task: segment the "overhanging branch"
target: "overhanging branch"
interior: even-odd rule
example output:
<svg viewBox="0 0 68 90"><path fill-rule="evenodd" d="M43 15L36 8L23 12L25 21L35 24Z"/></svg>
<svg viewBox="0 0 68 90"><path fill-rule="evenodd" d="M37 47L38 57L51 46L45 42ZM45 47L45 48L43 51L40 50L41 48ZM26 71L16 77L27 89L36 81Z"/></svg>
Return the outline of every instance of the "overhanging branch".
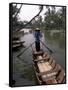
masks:
<svg viewBox="0 0 68 90"><path fill-rule="evenodd" d="M25 24L23 28L24 28L29 24L38 16L39 16L39 15L42 11L43 10L43 6L41 4L40 11L37 13L39 14L36 14L26 25ZM14 32L20 31L18 30Z"/></svg>
<svg viewBox="0 0 68 90"><path fill-rule="evenodd" d="M20 11L22 7L22 3L19 9L15 15L14 18L16 18L16 17ZM17 6L17 5L16 4L16 6Z"/></svg>

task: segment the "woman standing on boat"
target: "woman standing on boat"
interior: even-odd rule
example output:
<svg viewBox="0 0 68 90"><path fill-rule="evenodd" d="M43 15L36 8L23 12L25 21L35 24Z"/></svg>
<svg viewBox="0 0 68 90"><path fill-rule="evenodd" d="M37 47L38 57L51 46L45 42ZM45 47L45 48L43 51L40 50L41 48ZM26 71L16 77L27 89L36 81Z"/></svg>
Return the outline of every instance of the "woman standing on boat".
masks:
<svg viewBox="0 0 68 90"><path fill-rule="evenodd" d="M40 38L42 37L42 33L41 33L39 28L36 28L34 34L35 39L35 43L36 51L40 51Z"/></svg>

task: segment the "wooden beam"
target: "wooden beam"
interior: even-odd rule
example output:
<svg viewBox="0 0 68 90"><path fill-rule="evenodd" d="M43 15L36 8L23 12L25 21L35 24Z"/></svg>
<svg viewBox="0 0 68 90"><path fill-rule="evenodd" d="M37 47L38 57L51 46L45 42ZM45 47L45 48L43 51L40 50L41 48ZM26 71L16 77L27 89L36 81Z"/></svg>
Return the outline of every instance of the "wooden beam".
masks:
<svg viewBox="0 0 68 90"><path fill-rule="evenodd" d="M22 3L19 9L15 15L14 18L16 18L16 17L20 11L22 7Z"/></svg>
<svg viewBox="0 0 68 90"><path fill-rule="evenodd" d="M36 62L40 61L44 61L49 59L49 57L47 58L37 59L33 60Z"/></svg>
<svg viewBox="0 0 68 90"><path fill-rule="evenodd" d="M38 73L39 76L45 75L50 73L57 72L62 68L57 64L54 69L52 69L49 71Z"/></svg>

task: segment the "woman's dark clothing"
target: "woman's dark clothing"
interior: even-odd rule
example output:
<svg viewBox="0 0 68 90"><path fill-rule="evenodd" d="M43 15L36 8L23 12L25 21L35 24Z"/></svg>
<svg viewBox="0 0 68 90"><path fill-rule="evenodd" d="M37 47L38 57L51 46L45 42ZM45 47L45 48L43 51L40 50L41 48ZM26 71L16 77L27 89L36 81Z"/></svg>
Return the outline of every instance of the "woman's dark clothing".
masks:
<svg viewBox="0 0 68 90"><path fill-rule="evenodd" d="M40 51L40 42L35 41L35 45L36 51Z"/></svg>
<svg viewBox="0 0 68 90"><path fill-rule="evenodd" d="M36 51L40 51L40 39L42 36L41 32L39 31L35 31L34 35L35 37L35 43Z"/></svg>

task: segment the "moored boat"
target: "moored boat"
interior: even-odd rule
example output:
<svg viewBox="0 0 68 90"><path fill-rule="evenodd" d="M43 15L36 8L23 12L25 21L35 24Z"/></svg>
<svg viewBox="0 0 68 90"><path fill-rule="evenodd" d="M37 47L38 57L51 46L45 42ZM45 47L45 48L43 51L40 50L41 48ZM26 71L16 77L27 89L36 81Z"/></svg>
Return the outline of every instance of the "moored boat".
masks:
<svg viewBox="0 0 68 90"><path fill-rule="evenodd" d="M11 43L13 44L12 47L14 49L16 49L22 46L24 45L22 44L26 41L15 40Z"/></svg>
<svg viewBox="0 0 68 90"><path fill-rule="evenodd" d="M63 68L58 64L56 62L50 54L46 52L42 52L44 51L42 50L38 52L35 51L37 50L33 50L32 54L33 56L33 64L36 76L38 81L40 85L44 85L47 84L45 85L52 84L60 84L64 83L65 79L65 73Z"/></svg>

